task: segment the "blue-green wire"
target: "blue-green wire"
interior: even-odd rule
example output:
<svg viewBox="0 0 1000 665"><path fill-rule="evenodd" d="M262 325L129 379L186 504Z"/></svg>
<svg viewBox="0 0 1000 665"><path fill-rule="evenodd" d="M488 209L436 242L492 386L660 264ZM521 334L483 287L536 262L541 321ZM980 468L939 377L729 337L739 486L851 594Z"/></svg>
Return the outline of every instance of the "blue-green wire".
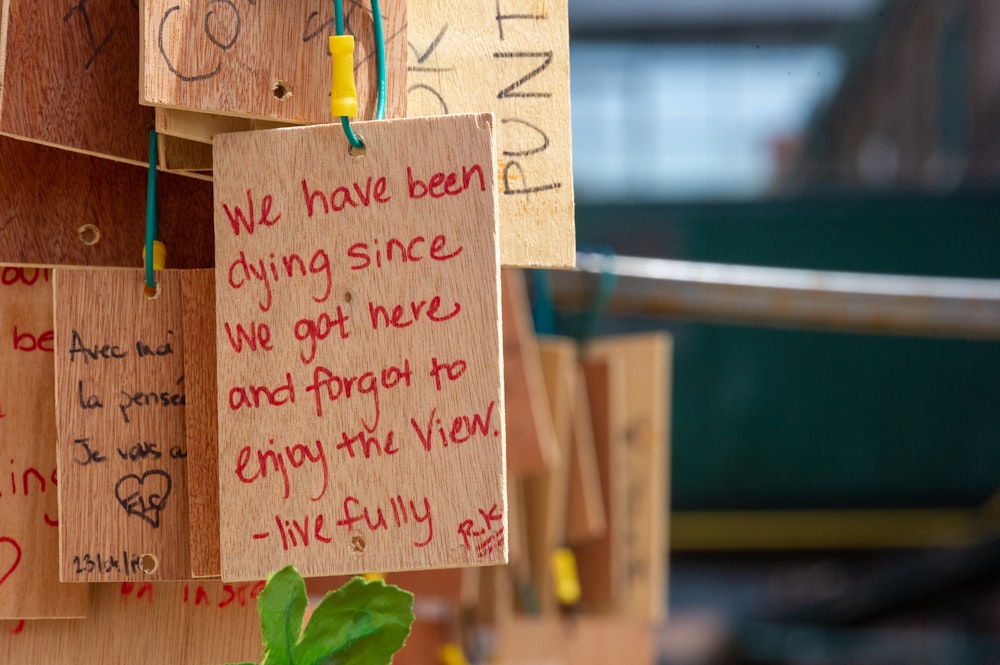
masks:
<svg viewBox="0 0 1000 665"><path fill-rule="evenodd" d="M356 149L364 149L364 144L354 132L350 124L350 119L346 116L341 116L341 123L347 139L351 146ZM335 14L336 34L339 36L343 35L345 31L342 0L335 0Z"/></svg>
<svg viewBox="0 0 1000 665"><path fill-rule="evenodd" d="M385 117L387 90L385 54L385 47L382 20L380 11L379 0L371 0L377 61L377 103L375 119L382 121Z"/></svg>
<svg viewBox="0 0 1000 665"><path fill-rule="evenodd" d="M156 289L153 265L154 261L154 243L158 238L158 226L156 196L157 148L157 132L151 129L149 141L149 161L147 181L146 220L146 239L145 266L146 286L150 289Z"/></svg>

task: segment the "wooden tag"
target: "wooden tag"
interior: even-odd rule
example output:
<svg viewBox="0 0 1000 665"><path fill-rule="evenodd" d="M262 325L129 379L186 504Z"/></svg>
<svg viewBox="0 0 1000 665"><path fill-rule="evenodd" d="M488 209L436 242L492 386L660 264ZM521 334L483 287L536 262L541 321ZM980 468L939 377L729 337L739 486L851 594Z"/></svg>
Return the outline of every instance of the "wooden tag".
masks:
<svg viewBox="0 0 1000 665"><path fill-rule="evenodd" d="M186 580L189 576L184 383L181 274L175 270L158 272L159 296L155 299L144 298L142 270L53 270L56 350L55 363L60 485L60 577L65 581Z"/></svg>
<svg viewBox="0 0 1000 665"><path fill-rule="evenodd" d="M350 157L342 127L331 125L220 135L215 142L218 387L223 579L253 579L293 562L304 576L501 563L506 560L505 448L499 329L499 277L493 173L492 115L468 115L355 124L368 145L364 156Z"/></svg>
<svg viewBox="0 0 1000 665"><path fill-rule="evenodd" d="M543 470L559 463L559 451L547 402L537 343L531 325L527 292L523 274L515 269L504 269L501 274L504 364L504 377L507 435L507 467L511 474L520 475Z"/></svg>
<svg viewBox="0 0 1000 665"><path fill-rule="evenodd" d="M4 174L16 173L18 177L5 177L0 188L0 208L8 222L0 226L0 261L12 263L141 267L141 250L144 240L143 225L147 176L145 169L6 137L0 137L0 160ZM210 184L170 174L159 174L157 195L161 236L169 251L169 265L181 268L209 268L214 261L211 221L212 189Z"/></svg>
<svg viewBox="0 0 1000 665"><path fill-rule="evenodd" d="M646 664L655 662L652 630L647 624L631 619L580 616L567 620L554 619L521 618L506 622L500 626L496 641L496 651L488 661L500 665L603 665L611 663Z"/></svg>
<svg viewBox="0 0 1000 665"><path fill-rule="evenodd" d="M252 117L272 118L299 123L330 123L331 72L327 37L334 34L334 3L315 0L291 4L245 0L196 0L180 4L170 0L143 0L141 101L146 104ZM346 30L355 37L354 63L360 118L374 118L377 83L372 14L368 3L346 3L345 18ZM386 49L387 86L386 115L395 118L406 116L404 70L406 58L406 2L402 0L383 0L381 7Z"/></svg>
<svg viewBox="0 0 1000 665"><path fill-rule="evenodd" d="M557 605L550 565L552 551L565 543L566 531L569 470L568 466L571 431L571 412L574 388L576 345L570 338L544 337L538 342L545 385L559 448L559 457L563 462L551 468L523 478L527 535L527 554L530 561L530 576L544 613L556 612Z"/></svg>
<svg viewBox="0 0 1000 665"><path fill-rule="evenodd" d="M569 495L567 515L567 542L572 544L585 542L604 536L607 532L606 508L603 500L592 421L585 378L582 370L578 368L574 391L574 399L572 411L572 431L569 467Z"/></svg>
<svg viewBox="0 0 1000 665"><path fill-rule="evenodd" d="M7 378L0 386L0 456L4 471L0 480L0 497L5 511L0 525L0 618L79 618L86 614L86 585L61 584L58 580L58 510L56 476L54 373L53 366L54 336L52 329L52 289L49 270L34 267L5 265L0 268L0 375Z"/></svg>
<svg viewBox="0 0 1000 665"><path fill-rule="evenodd" d="M4 0L1 4L5 20L0 20L0 133L114 159L144 164L148 161L148 130L153 124L153 110L139 106L137 96L139 35L136 27L139 16L137 4L112 0L68 0L64 2L38 2L34 0ZM61 182L53 177L48 182Z"/></svg>
<svg viewBox="0 0 1000 665"><path fill-rule="evenodd" d="M626 469L627 487L624 493L624 521L609 526L611 537L624 543L624 577L617 606L625 616L654 622L663 619L666 608L666 527L668 514L670 374L670 338L662 332L595 339L587 347L587 356L619 364L625 373L621 387L623 418L612 435Z"/></svg>
<svg viewBox="0 0 1000 665"><path fill-rule="evenodd" d="M0 622L0 663L44 663L48 665L126 665L132 663L147 665L212 665L248 661L257 662L261 655L262 645L256 598L265 586L263 582L235 584L204 581L184 583L127 582L93 585L88 616L83 620L19 622Z"/></svg>
<svg viewBox="0 0 1000 665"><path fill-rule="evenodd" d="M186 393L185 415L186 421L188 500L191 567L193 578L218 577L221 569L220 556L220 509L219 505L216 346L214 342L216 324L215 299L215 274L213 269L181 272L184 352L184 370Z"/></svg>
<svg viewBox="0 0 1000 665"><path fill-rule="evenodd" d="M607 531L603 537L572 546L576 554L582 594L581 605L591 611L613 611L617 608L624 584L625 568L625 544L623 533L628 518L626 497L627 487L627 468L623 453L623 442L616 438L624 429L624 391L625 369L621 362L612 362L606 359L588 359L582 363L591 415L603 502L607 511Z"/></svg>
<svg viewBox="0 0 1000 665"><path fill-rule="evenodd" d="M497 117L497 188L500 193L501 259L504 266L549 267L573 267L575 263L574 203L571 158L571 128L569 92L568 0L500 0L494 2L468 2L464 0L423 0L409 6L408 112L412 116L462 112L493 111Z"/></svg>

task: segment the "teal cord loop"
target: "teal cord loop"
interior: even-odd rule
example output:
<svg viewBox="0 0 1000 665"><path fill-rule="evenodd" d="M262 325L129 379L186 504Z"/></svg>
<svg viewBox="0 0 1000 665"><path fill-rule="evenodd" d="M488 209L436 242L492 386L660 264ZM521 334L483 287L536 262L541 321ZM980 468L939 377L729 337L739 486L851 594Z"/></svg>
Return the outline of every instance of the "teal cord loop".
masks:
<svg viewBox="0 0 1000 665"><path fill-rule="evenodd" d="M375 120L383 120L385 116L387 92L387 83L384 35L379 0L371 0L376 51L377 73L377 99ZM348 141L354 149L364 149L365 145L353 130L348 117L342 115L341 123ZM343 0L335 0L335 29L338 36L345 34L345 26L343 8Z"/></svg>
<svg viewBox="0 0 1000 665"><path fill-rule="evenodd" d="M155 130L151 130L149 136L149 162L147 180L146 209L145 262L145 278L146 286L151 290L156 290L156 283L154 275L154 243L158 238L158 224L156 198L157 160L158 153L157 146L157 134Z"/></svg>

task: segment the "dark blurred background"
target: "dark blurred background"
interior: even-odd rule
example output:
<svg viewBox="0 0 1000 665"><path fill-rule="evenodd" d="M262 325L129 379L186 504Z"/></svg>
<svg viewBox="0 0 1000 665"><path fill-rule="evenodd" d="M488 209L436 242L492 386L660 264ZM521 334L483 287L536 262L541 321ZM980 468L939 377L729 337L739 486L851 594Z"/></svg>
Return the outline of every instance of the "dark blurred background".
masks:
<svg viewBox="0 0 1000 665"><path fill-rule="evenodd" d="M923 276L1000 278L1000 0L571 0L573 145L579 248L610 247L616 254L735 264ZM992 500L1000 485L1000 345L993 341L877 335L669 320L636 313L603 318L599 333L664 328L675 336L672 417L670 619L662 631L663 663L1000 663L1000 512Z"/></svg>

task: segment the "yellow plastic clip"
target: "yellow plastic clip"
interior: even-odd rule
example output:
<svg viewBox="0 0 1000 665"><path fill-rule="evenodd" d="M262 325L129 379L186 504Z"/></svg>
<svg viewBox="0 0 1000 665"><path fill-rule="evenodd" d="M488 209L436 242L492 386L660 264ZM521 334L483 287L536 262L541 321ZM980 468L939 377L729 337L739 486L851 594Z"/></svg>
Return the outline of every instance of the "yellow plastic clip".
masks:
<svg viewBox="0 0 1000 665"><path fill-rule="evenodd" d="M468 665L468 662L461 647L453 643L447 643L440 648L439 655L439 660L442 665Z"/></svg>
<svg viewBox="0 0 1000 665"><path fill-rule="evenodd" d="M581 595L581 590L577 567L574 553L568 548L558 548L552 552L551 562L555 584L556 596L562 605L571 606L579 602Z"/></svg>
<svg viewBox="0 0 1000 665"><path fill-rule="evenodd" d="M153 269L159 271L165 269L166 265L167 251L165 246L160 240L155 240L153 244ZM143 266L145 269L146 263L146 248L144 244L142 251Z"/></svg>
<svg viewBox="0 0 1000 665"><path fill-rule="evenodd" d="M370 583L378 581L383 581L384 583L385 578L383 574L379 573L368 573L363 576L366 582Z"/></svg>
<svg viewBox="0 0 1000 665"><path fill-rule="evenodd" d="M331 116L335 118L345 116L349 118L357 117L358 103L354 74L354 37L351 35L329 36L329 48L332 58Z"/></svg>

